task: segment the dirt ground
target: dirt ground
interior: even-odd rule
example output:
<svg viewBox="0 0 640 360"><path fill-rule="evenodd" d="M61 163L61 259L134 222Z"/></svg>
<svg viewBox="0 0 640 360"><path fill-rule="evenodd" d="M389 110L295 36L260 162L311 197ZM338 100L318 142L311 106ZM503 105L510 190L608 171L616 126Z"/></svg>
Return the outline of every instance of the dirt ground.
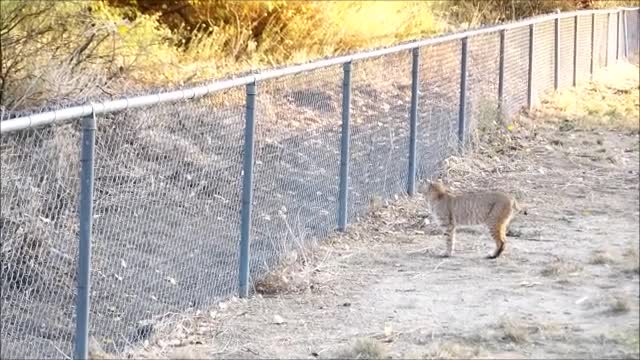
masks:
<svg viewBox="0 0 640 360"><path fill-rule="evenodd" d="M566 95L544 104L534 113L519 118L509 127L492 128L491 135L479 135L483 146L467 156L450 158L442 177L454 190L499 189L513 193L528 213L517 215L510 228L506 251L497 261L484 258L495 246L483 228L460 229L454 257L444 259L445 237L432 223L421 196L377 203L368 218L350 227L349 231L297 254L297 261L259 285L263 293L248 299L232 299L207 312L179 316L158 335L130 355L136 358L515 358L639 358L639 204L638 67L625 67L626 81L584 90L609 118L591 109L584 116L566 106ZM266 295L282 279L285 290ZM616 102L630 111L616 110Z"/></svg>

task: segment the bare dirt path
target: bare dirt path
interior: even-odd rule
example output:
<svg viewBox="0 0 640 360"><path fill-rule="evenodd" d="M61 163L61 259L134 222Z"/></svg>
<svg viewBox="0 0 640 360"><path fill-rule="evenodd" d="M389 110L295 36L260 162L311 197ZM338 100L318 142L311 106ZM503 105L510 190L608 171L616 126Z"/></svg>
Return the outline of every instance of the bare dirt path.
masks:
<svg viewBox="0 0 640 360"><path fill-rule="evenodd" d="M421 196L378 205L367 219L351 227L348 233L316 246L305 265L292 265L279 275L287 275L289 290L298 286L302 291L256 296L248 300L233 299L212 310L185 318L170 327L169 335L150 340L145 349L133 353L134 357L203 358L552 358L639 358L639 281L638 268L639 220L639 156L637 124L612 130L591 126L579 118L555 117L550 104L538 112L515 122L512 131L494 130L473 155L449 160L444 178L454 189L491 188L511 191L527 209L527 215L517 215L510 228L508 244L504 256L494 261L483 258L493 249L493 243L484 230L468 229L460 232L456 256L446 259L439 257L445 246L444 237L431 224ZM637 91L637 66L631 84L598 92L599 96L619 96L618 91Z"/></svg>

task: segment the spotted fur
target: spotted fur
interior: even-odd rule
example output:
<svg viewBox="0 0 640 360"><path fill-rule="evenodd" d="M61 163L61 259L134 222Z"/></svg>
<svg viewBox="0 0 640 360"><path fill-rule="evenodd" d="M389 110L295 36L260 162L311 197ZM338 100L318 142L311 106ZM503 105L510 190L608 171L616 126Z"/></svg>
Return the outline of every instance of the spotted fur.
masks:
<svg viewBox="0 0 640 360"><path fill-rule="evenodd" d="M486 225L496 243L496 250L487 258L494 259L500 256L505 249L507 228L514 215L514 209L520 211L521 209L513 197L502 192L477 192L454 195L440 182L424 184L422 191L426 197L433 216L440 226L446 227L447 249L445 256L452 256L454 251L456 226L473 225Z"/></svg>

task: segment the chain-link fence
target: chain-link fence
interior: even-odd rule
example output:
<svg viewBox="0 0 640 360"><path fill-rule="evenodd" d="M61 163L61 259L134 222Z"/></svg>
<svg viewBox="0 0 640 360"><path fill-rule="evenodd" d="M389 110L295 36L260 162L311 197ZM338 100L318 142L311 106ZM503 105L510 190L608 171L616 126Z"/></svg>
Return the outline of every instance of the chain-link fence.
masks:
<svg viewBox="0 0 640 360"><path fill-rule="evenodd" d="M373 198L385 199L412 190L415 181L436 175L444 159L472 140L476 128L505 121L549 92L587 80L601 68L620 60L638 61L638 9L624 9L551 15L340 58L262 73L198 88L14 118L1 122L1 241L2 319L0 330L1 358L60 358L85 355L88 333L106 350L117 355L151 336L155 324L170 314L205 308L240 290L243 297L253 281L269 271L286 253L325 237L345 223L355 221L366 213Z"/></svg>

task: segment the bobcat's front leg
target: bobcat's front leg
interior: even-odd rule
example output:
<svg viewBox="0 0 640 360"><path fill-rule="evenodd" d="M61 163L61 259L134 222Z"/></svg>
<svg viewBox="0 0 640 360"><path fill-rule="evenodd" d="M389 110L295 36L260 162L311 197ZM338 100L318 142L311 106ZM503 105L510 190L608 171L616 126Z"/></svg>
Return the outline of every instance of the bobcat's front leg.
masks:
<svg viewBox="0 0 640 360"><path fill-rule="evenodd" d="M449 224L446 229L445 234L447 237L447 250L445 254L444 253L444 257L450 257L453 255L455 244L455 227L453 224Z"/></svg>

